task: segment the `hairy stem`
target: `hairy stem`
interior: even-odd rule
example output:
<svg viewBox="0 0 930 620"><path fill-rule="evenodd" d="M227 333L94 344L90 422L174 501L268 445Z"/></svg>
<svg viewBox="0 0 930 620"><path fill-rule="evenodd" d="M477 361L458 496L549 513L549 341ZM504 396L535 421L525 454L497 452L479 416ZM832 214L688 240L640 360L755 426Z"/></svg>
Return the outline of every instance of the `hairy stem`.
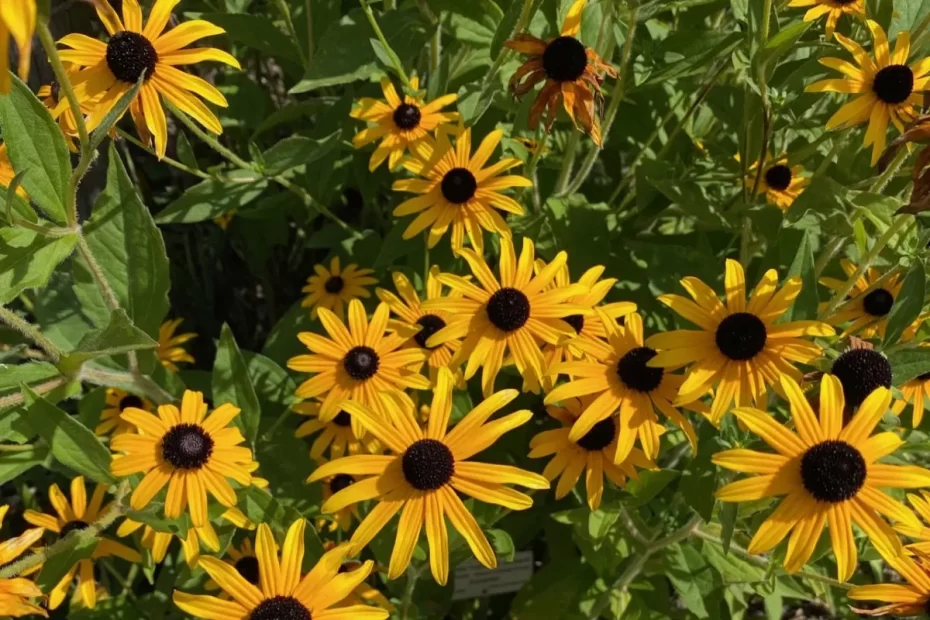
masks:
<svg viewBox="0 0 930 620"><path fill-rule="evenodd" d="M57 346L45 337L37 327L31 324L14 312L0 305L0 321L1 321L19 332L32 341L43 350L53 363L57 363L60 359L63 353Z"/></svg>
<svg viewBox="0 0 930 620"><path fill-rule="evenodd" d="M175 402L174 396L162 388L148 377L139 373L130 373L123 371L107 369L96 366L85 365L80 369L79 380L96 385L112 387L133 385L150 400L157 404L163 404Z"/></svg>
<svg viewBox="0 0 930 620"><path fill-rule="evenodd" d="M161 162L169 165L179 170L200 178L206 180L214 178L210 175L200 170L189 167L181 162L166 156L161 156ZM116 128L117 134L123 139L144 150L154 157L158 157L157 153L129 133L120 128Z"/></svg>

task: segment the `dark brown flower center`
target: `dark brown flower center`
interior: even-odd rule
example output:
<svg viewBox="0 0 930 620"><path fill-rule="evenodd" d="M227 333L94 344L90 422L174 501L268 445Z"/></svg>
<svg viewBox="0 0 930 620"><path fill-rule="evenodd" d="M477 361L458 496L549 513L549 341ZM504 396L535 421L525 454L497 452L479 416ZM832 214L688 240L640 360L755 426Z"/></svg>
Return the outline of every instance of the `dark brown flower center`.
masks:
<svg viewBox="0 0 930 620"><path fill-rule="evenodd" d="M576 334L580 334L584 326L585 321L585 317L582 315L569 315L571 316L563 317L563 320L569 324L574 330Z"/></svg>
<svg viewBox="0 0 930 620"><path fill-rule="evenodd" d="M911 69L905 65L890 65L879 70L875 75L872 87L874 94L883 102L889 104L900 104L907 100L913 92L914 84L914 75Z"/></svg>
<svg viewBox="0 0 930 620"><path fill-rule="evenodd" d="M292 596L285 596L280 595L262 600L260 604L252 610L249 616L249 620L312 620L311 612L302 603Z"/></svg>
<svg viewBox="0 0 930 620"><path fill-rule="evenodd" d="M581 77L587 66L588 60L586 50L583 44L575 38L570 36L560 36L548 44L544 52L542 61L544 70L549 78L555 81L574 81Z"/></svg>
<svg viewBox="0 0 930 620"><path fill-rule="evenodd" d="M333 420L334 424L341 427L351 427L351 415L344 411L339 411Z"/></svg>
<svg viewBox="0 0 930 620"><path fill-rule="evenodd" d="M612 416L598 422L580 439L575 443L585 450L591 452L603 450L612 442L616 434L616 424Z"/></svg>
<svg viewBox="0 0 930 620"><path fill-rule="evenodd" d="M879 387L890 388L892 380L892 371L891 366L886 357L879 352L869 349L851 349L841 354L834 362L831 371L839 380L843 388L846 405L851 410L858 408L870 393Z"/></svg>
<svg viewBox="0 0 930 620"><path fill-rule="evenodd" d="M355 479L351 476L347 474L338 474L333 477L329 484L331 492L334 494L347 488L355 483Z"/></svg>
<svg viewBox="0 0 930 620"><path fill-rule="evenodd" d="M123 397L119 402L118 407L121 412L128 408L142 408L144 403L143 403L142 399L137 396L131 394Z"/></svg>
<svg viewBox="0 0 930 620"><path fill-rule="evenodd" d="M445 174L441 182L441 191L445 199L451 203L456 204L464 204L473 198L477 190L478 184L476 179L472 172L465 168L458 167L452 169Z"/></svg>
<svg viewBox="0 0 930 620"><path fill-rule="evenodd" d="M235 562L235 568L242 577L251 584L255 585L259 585L259 564L256 557L252 556L244 556Z"/></svg>
<svg viewBox="0 0 930 620"><path fill-rule="evenodd" d="M401 129L409 130L417 127L421 120L421 112L417 106L407 103L403 103L395 109L393 113L393 119L396 126Z"/></svg>
<svg viewBox="0 0 930 620"><path fill-rule="evenodd" d="M646 364L657 355L656 351L649 347L639 347L629 350L618 362L616 372L622 383L630 389L644 393L648 393L659 387L664 375L664 369L651 367Z"/></svg>
<svg viewBox="0 0 930 620"><path fill-rule="evenodd" d="M764 324L756 315L745 312L738 312L725 317L718 326L715 335L715 341L718 348L727 358L736 361L744 361L752 359L764 349L767 339L767 332Z"/></svg>
<svg viewBox="0 0 930 620"><path fill-rule="evenodd" d="M75 520L66 523L65 525L60 528L59 539L63 539L69 534L75 531L81 531L90 527L89 523L79 520Z"/></svg>
<svg viewBox="0 0 930 620"><path fill-rule="evenodd" d="M789 187L792 179L791 171L789 167L782 164L778 164L767 169L765 173L766 184L771 188L778 191L783 191Z"/></svg>
<svg viewBox="0 0 930 620"><path fill-rule="evenodd" d="M866 463L859 450L844 441L836 440L828 440L810 447L803 455L801 461L801 479L806 490L818 501L829 503L838 503L854 497L863 486L867 473Z"/></svg>
<svg viewBox="0 0 930 620"><path fill-rule="evenodd" d="M870 315L876 317L885 317L891 310L895 300L891 292L883 288L878 288L869 292L863 299L863 309Z"/></svg>
<svg viewBox="0 0 930 620"><path fill-rule="evenodd" d="M360 381L368 379L372 377L377 373L379 366L379 358L376 352L372 348L365 346L357 346L348 351L343 360L343 366L349 376L354 379Z"/></svg>
<svg viewBox="0 0 930 620"><path fill-rule="evenodd" d="M341 292L344 288L345 284L344 280L341 276L333 275L324 283L324 288L328 293L333 294L337 294Z"/></svg>
<svg viewBox="0 0 930 620"><path fill-rule="evenodd" d="M438 347L428 347L427 343L430 337L446 326L445 321L439 316L432 314L427 314L419 318L416 322L422 328L414 337L415 342L421 347L427 349L434 349Z"/></svg>
<svg viewBox="0 0 930 620"><path fill-rule="evenodd" d="M512 332L524 326L530 315L530 306L529 301L525 294L519 290L507 287L496 291L490 298L486 307L486 311L489 321L496 327L506 332Z"/></svg>
<svg viewBox="0 0 930 620"><path fill-rule="evenodd" d="M194 470L202 468L209 460L214 448L214 441L204 430L201 426L195 424L183 423L174 426L162 437L161 448L163 459L176 468L181 469Z"/></svg>
<svg viewBox="0 0 930 620"><path fill-rule="evenodd" d="M402 458L402 469L404 477L411 486L420 491L428 491L437 489L448 483L455 471L454 458L449 448L443 442L433 439L423 439L415 442L407 448Z"/></svg>
<svg viewBox="0 0 930 620"><path fill-rule="evenodd" d="M131 84L137 83L141 75L145 71L145 82L152 78L155 72L156 65L159 59L158 54L151 42L143 34L127 31L121 31L112 36L107 44L106 55L106 62L113 75L120 81Z"/></svg>

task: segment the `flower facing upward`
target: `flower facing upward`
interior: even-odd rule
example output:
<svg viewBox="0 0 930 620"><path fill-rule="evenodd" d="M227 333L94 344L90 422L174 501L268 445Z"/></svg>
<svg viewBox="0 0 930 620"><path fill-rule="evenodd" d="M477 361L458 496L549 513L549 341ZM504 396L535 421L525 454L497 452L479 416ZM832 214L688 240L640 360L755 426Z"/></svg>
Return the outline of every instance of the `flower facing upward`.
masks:
<svg viewBox="0 0 930 620"><path fill-rule="evenodd" d="M124 420L120 417L122 412L129 407L150 411L155 407L149 400L115 388L106 388L105 407L102 411L100 419L95 429L95 433L102 436L110 434L117 436L135 430L135 426L130 422Z"/></svg>
<svg viewBox="0 0 930 620"><path fill-rule="evenodd" d="M107 485L98 483L88 503L84 477L78 476L71 481L71 498L70 503L57 484L52 484L49 489L49 500L55 511L54 515L28 510L24 513L24 519L31 524L58 534L60 539L75 531L87 529L104 514L108 511L110 505L104 506L103 502L107 489ZM96 547L90 559L82 559L73 565L49 593L48 608L55 610L62 604L77 575L77 588L83 605L88 608L95 608L97 600L97 590L94 574L94 560L111 556L135 563L142 561L139 552L104 536L100 536Z"/></svg>
<svg viewBox="0 0 930 620"><path fill-rule="evenodd" d="M544 470L543 476L552 482L561 476L555 493L556 500L565 497L575 486L582 473L586 472L585 483L588 507L593 511L598 510L602 497L604 476L620 488L625 486L627 478L638 479L637 469L658 469L657 465L637 448L631 448L624 459L615 465L614 460L618 438L621 433L615 417L607 417L596 424L582 437L576 441L569 439L570 428L580 416L592 399L588 397L581 399L571 398L565 400L562 407L549 405L545 408L549 416L561 422L561 428L543 431L531 439L529 458L536 458L554 455Z"/></svg>
<svg viewBox="0 0 930 620"><path fill-rule="evenodd" d="M69 34L58 42L69 49L60 52L61 59L83 69L71 75L75 94L80 102L94 102L94 108L87 118L87 131L95 129L125 93L132 89L144 74L143 85L128 109L144 143L153 142L157 156L164 157L167 145L167 122L161 98L188 114L213 133L220 134L223 130L219 121L200 98L222 107L228 106L224 96L213 86L201 78L175 68L205 61L218 61L239 69L239 62L226 52L213 48L181 49L197 40L226 32L221 28L203 20L193 20L166 31L172 11L181 0L156 0L144 28L142 10L137 0L122 0L122 20L107 0L94 0L97 14L110 36L107 43L79 34ZM68 101L62 101L58 107L68 106Z"/></svg>
<svg viewBox="0 0 930 620"><path fill-rule="evenodd" d="M898 273L885 278L877 268L870 267L855 283L846 300L825 320L836 327L850 323L842 333L841 338L854 333L865 339L884 336L888 317L900 292L902 285ZM835 292L843 289L847 282L829 277L823 277L818 281ZM857 265L847 259L841 259L841 266L847 277L851 278L857 270Z"/></svg>
<svg viewBox="0 0 930 620"><path fill-rule="evenodd" d="M825 29L827 39L832 38L839 18L844 14L861 18L865 18L865 0L790 0L788 7L810 7L804 15L803 21L807 22L815 20L827 14Z"/></svg>
<svg viewBox="0 0 930 620"><path fill-rule="evenodd" d="M764 402L767 386L778 388L778 377L783 374L800 381L801 374L790 362L807 363L820 356L821 348L802 337L831 335L835 332L829 325L815 321L775 322L789 308L801 290L801 277L790 277L779 291L777 271L767 270L747 302L744 271L738 262L727 258L725 280L725 306L713 290L697 278L687 276L680 282L695 301L673 294L661 295L659 300L699 327L701 331L677 330L651 336L645 344L660 351L650 362L650 366L669 368L689 365L675 404L688 404L717 386L709 418L714 424L718 423L732 402L742 405Z"/></svg>
<svg viewBox="0 0 930 620"><path fill-rule="evenodd" d="M252 453L248 448L240 446L245 440L238 428L229 425L241 410L228 403L219 406L208 416L202 393L188 390L183 395L180 411L173 405L159 405L157 416L136 408L128 408L120 416L138 427L138 433L120 435L111 441L112 450L125 453L114 457L111 466L112 474L122 477L140 473L145 475L132 494L130 504L134 510L142 510L167 485L168 489L164 510L166 518L172 519L180 517L189 503L192 523L196 527L204 527L207 522L208 492L226 507L236 506L237 496L226 478L231 478L244 487L251 484Z"/></svg>
<svg viewBox="0 0 930 620"><path fill-rule="evenodd" d="M747 428L775 449L776 453L762 452L742 448L720 452L711 458L719 467L757 475L725 485L716 492L716 497L723 502L749 502L782 495L786 496L753 537L748 548L750 553L764 553L772 549L791 533L784 565L789 574L795 572L808 562L827 523L837 564L838 580L847 581L857 566L857 549L850 524L856 523L884 557L897 556L902 550L900 540L881 516L918 527L920 522L911 510L879 489L884 488L912 488L930 485L930 471L916 466L881 464L878 460L893 453L903 442L894 432L871 434L892 401L888 389L879 388L868 397L848 424L842 423L845 406L841 382L831 375L824 375L821 382L818 419L797 383L787 376L782 376L782 389L790 403L795 432L780 424L771 414L751 408L735 408L734 413Z"/></svg>
<svg viewBox="0 0 930 620"><path fill-rule="evenodd" d="M618 74L612 66L601 59L593 49L587 48L576 38L581 28L582 13L587 0L575 0L566 14L559 37L544 41L524 32L506 42L506 46L530 57L510 78L510 90L518 97L530 92L539 82L545 82L530 111L529 128L535 130L543 113L547 113L546 126L548 132L554 122L560 97L566 111L573 122L580 124L596 144L601 145L600 124L596 107L596 99L600 99L604 73L616 78Z"/></svg>
<svg viewBox="0 0 930 620"><path fill-rule="evenodd" d="M437 372L439 368L448 366L453 356L461 345L460 339L452 339L433 347L428 347L427 342L431 336L448 324L452 315L446 309L438 308L430 311L424 310L419 296L407 277L400 272L393 272L393 279L398 295L380 288L375 291L381 301L388 304L392 312L397 315L404 325L421 328L407 346L417 346L426 351L431 381L435 382ZM427 300L441 299L443 286L439 279L439 268L433 265L428 274L425 289Z"/></svg>
<svg viewBox="0 0 930 620"><path fill-rule="evenodd" d="M338 572L347 553L344 546L325 553L310 572L302 577L302 565L304 557L304 533L306 521L299 519L290 526L279 556L279 548L268 525L263 523L258 526L255 548L258 584L251 583L233 566L215 557L203 556L199 564L232 600L226 600L212 596L196 595L174 590L173 602L185 612L197 618L235 620L386 620L389 612L374 607L364 606L333 607L348 596L371 572L372 562L368 561L355 571L343 573Z"/></svg>
<svg viewBox="0 0 930 620"><path fill-rule="evenodd" d="M436 582L445 585L448 576L449 546L444 516L464 538L479 561L488 568L496 567L496 557L485 536L457 493L514 510L523 510L532 507L532 498L505 485L515 484L534 489L547 489L549 484L544 477L511 466L472 462L467 460L494 444L501 435L527 422L533 415L528 411L522 410L486 423L491 416L517 397L517 390L506 390L496 393L473 409L450 432L448 428L452 405L453 375L449 369L440 369L425 433L418 424L412 400L388 392L380 395L387 415L379 414L356 402L346 402L341 405L360 419L365 428L385 444L391 454L350 456L324 464L310 475L309 483L340 473L352 476L359 481L332 496L323 506L323 512L333 513L358 502L375 499L377 503L357 528L350 541L350 553L354 555L367 545L395 514L403 508L389 568L389 579L402 576L409 563L425 523L431 570Z"/></svg>
<svg viewBox="0 0 930 620"><path fill-rule="evenodd" d="M42 596L42 590L34 583L28 579L17 577L15 578L0 578L0 616L18 617L33 614L48 616L44 609L31 603L28 599ZM22 554L42 538L44 531L41 527L27 530L19 536L0 542L0 567L5 567L17 561ZM4 504L0 509L0 526L10 506Z"/></svg>
<svg viewBox="0 0 930 620"><path fill-rule="evenodd" d="M537 341L557 345L574 335L574 328L563 319L570 316L590 314L590 309L579 305L566 303L567 299L586 293L586 287L581 283L547 291L547 287L567 260L567 254L561 251L549 265L533 277L533 269L535 249L532 241L525 237L518 262L511 239L501 236L500 281L496 278L482 256L470 249L462 249L461 256L467 261L479 285L454 274L441 274L438 279L454 291L463 295L460 299L447 298L427 301L422 306L431 311L436 308L448 309L453 315L448 325L437 332L427 340L427 346L437 346L452 339L465 338L450 364L454 368L467 359L464 377L467 381L483 366L482 387L485 398L493 392L494 383L508 349L528 389L537 392L546 373L544 357Z"/></svg>
<svg viewBox="0 0 930 620"><path fill-rule="evenodd" d="M183 317L163 322L159 329L156 355L164 367L170 372L177 373L179 369L176 364L180 362L189 363L194 363L195 359L182 346L187 342L197 337L196 333L189 332L175 335L176 331L183 321Z"/></svg>
<svg viewBox="0 0 930 620"><path fill-rule="evenodd" d="M319 312L319 319L330 338L310 332L301 332L297 337L313 353L293 357L288 362L288 369L316 374L297 387L296 396L302 399L311 399L325 395L318 417L323 423L333 420L341 410L339 403L347 398L377 409L381 406L376 396L381 391L402 391L406 389L429 389L429 381L418 372L427 355L423 350L400 347L414 336L415 328L398 327L393 333L387 333L390 309L387 304L380 304L369 321L361 301L351 300L348 310L348 328L331 312L322 307ZM361 428L353 416L353 428L358 436L362 435Z"/></svg>
<svg viewBox="0 0 930 620"><path fill-rule="evenodd" d="M381 142L372 155L369 162L369 170L373 171L387 159L389 168L394 169L408 148L426 138L440 126L456 121L460 115L454 112L440 112L443 108L454 102L458 98L456 94L445 95L427 104L420 98L407 95L402 101L388 77L381 78L381 87L386 101L362 97L349 116L375 124L354 135L353 144L357 149L380 139ZM413 91L418 90L419 82L417 78L412 78L410 85Z"/></svg>
<svg viewBox="0 0 930 620"><path fill-rule="evenodd" d="M757 191L760 194L765 194L767 203L786 211L809 183L808 179L802 176L803 167L799 165L790 166L786 158L782 157L774 160L767 158L764 164ZM751 190L755 186L758 167L758 161L747 170L748 174L744 182L747 188Z"/></svg>
<svg viewBox="0 0 930 620"><path fill-rule="evenodd" d="M366 287L377 282L376 278L369 276L374 272L370 269L361 269L355 264L349 264L343 270L340 265L340 260L338 256L332 259L329 269L322 265L314 266L315 275L310 275L302 291L309 294L302 301L301 306L311 308L311 318L317 318L319 308L325 308L334 312L341 320L345 320L345 306L354 299L371 297Z"/></svg>
<svg viewBox="0 0 930 620"><path fill-rule="evenodd" d="M874 166L885 148L889 120L902 132L904 123L916 118L914 106L923 107L923 94L930 79L930 58L925 58L908 65L907 61L910 51L910 34L905 31L899 33L893 54L889 52L889 45L885 32L875 21L867 20L873 38L875 57L874 61L858 43L836 32L835 39L854 56L856 66L840 58L820 58L820 63L844 74L845 78L827 79L806 86L806 92L839 92L859 95L841 107L827 122L826 129L857 126L868 121L863 146L873 145L871 162Z"/></svg>
<svg viewBox="0 0 930 620"><path fill-rule="evenodd" d="M12 82L9 72L9 59L10 37L15 42L18 49L19 59L18 73L23 80L27 78L30 67L32 42L37 20L37 8L35 0L3 0L0 4L0 95L5 95L11 90Z"/></svg>
<svg viewBox="0 0 930 620"><path fill-rule="evenodd" d="M479 253L484 250L483 230L509 237L511 233L509 226L497 210L517 215L524 214L523 207L514 199L501 193L503 189L533 186L529 179L516 175L500 175L523 162L515 158L505 158L485 167L504 134L498 129L486 135L472 156L471 128L460 131L453 148L447 133L442 132L435 143L424 141L415 147L416 157L405 160L404 167L422 178L395 180L392 189L421 195L405 201L396 207L393 213L397 217L418 214L405 230L403 237L408 240L429 228L428 247L433 248L451 227L451 245L456 254L463 246L466 233L473 248Z"/></svg>
<svg viewBox="0 0 930 620"><path fill-rule="evenodd" d="M551 370L554 374L566 374L572 377L570 381L557 387L545 397L545 403L549 404L580 396L591 396L580 415L574 420L569 435L569 441L579 442L601 423L616 416L617 440L614 444L613 462L618 465L626 460L638 436L645 456L652 460L658 456L660 436L665 430L658 422L657 410L667 417L686 434L693 450L697 449L697 439L691 424L672 404L682 384L682 377L668 372L662 368L650 366L649 362L657 356L657 351L643 344L643 324L639 313L629 314L622 328L601 309L597 309L598 320L602 323L608 341L582 342L578 344L592 357L594 361L570 361L555 365Z"/></svg>
<svg viewBox="0 0 930 620"><path fill-rule="evenodd" d="M875 616L892 614L898 617L923 616L930 607L930 558L922 555L914 558L903 556L885 558L889 565L903 577L907 583L893 583L858 586L851 589L846 595L853 600L875 600L888 603L875 609L865 609L851 608L856 614Z"/></svg>
<svg viewBox="0 0 930 620"><path fill-rule="evenodd" d="M299 425L295 432L295 437L302 438L318 433L310 448L310 458L316 461L325 460L324 454L329 450L329 458L338 458L347 454L370 453L377 452L380 447L377 441L363 435L362 441L357 437L353 429L352 418L350 414L341 410L328 422L323 422L320 418L320 402L303 401L292 406L294 412L310 418Z"/></svg>

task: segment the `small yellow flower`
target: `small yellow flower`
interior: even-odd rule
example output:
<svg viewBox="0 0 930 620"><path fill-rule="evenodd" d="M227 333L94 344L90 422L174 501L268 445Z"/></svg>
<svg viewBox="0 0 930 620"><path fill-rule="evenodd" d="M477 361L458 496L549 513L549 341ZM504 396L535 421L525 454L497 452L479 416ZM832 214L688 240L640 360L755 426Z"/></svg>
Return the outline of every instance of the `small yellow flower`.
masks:
<svg viewBox="0 0 930 620"><path fill-rule="evenodd" d="M342 270L338 256L331 260L329 269L320 264L314 266L315 275L311 275L302 291L309 294L302 302L300 306L311 308L311 318L317 318L319 308L325 308L335 313L340 320L345 320L345 307L354 299L362 298L366 299L370 297L370 293L367 287L377 282L376 278L370 276L374 271L370 269L361 269L355 264L349 264Z"/></svg>
<svg viewBox="0 0 930 620"><path fill-rule="evenodd" d="M11 36L18 49L19 62L18 71L20 77L24 80L28 77L32 53L31 48L37 20L37 8L35 0L3 0L0 4L0 47L4 51L0 55L0 94L5 95L10 91L12 84L9 72L9 54L8 50Z"/></svg>
<svg viewBox="0 0 930 620"><path fill-rule="evenodd" d="M900 292L902 285L898 273L885 278L879 269L870 267L855 283L847 299L825 320L836 327L849 323L840 337L856 334L865 339L884 336L887 325L887 319ZM844 289L848 282L828 277L823 277L818 281L835 292ZM840 264L847 277L851 278L857 270L857 265L848 259L841 259ZM826 308L825 303L820 308Z"/></svg>
<svg viewBox="0 0 930 620"><path fill-rule="evenodd" d="M120 417L122 412L129 407L139 408L151 412L155 407L149 400L115 388L106 388L105 407L102 412L99 422L95 429L95 434L103 436L110 434L117 436L135 430L135 426L131 423L124 420Z"/></svg>
<svg viewBox="0 0 930 620"><path fill-rule="evenodd" d="M930 605L930 558L923 556L913 558L906 556L885 558L889 565L906 580L906 584L894 583L858 586L848 591L848 598L855 600L875 600L888 603L875 609L867 609L851 608L855 612L862 615L877 616L893 614L897 617L924 615Z"/></svg>
<svg viewBox="0 0 930 620"><path fill-rule="evenodd" d="M182 346L187 342L197 337L196 333L189 332L175 335L176 331L183 321L183 317L163 322L159 329L156 355L166 369L176 374L179 370L176 364L181 362L194 364L195 360Z"/></svg>
<svg viewBox="0 0 930 620"><path fill-rule="evenodd" d="M781 157L774 160L767 158L763 166L763 171L756 193L765 194L767 203L786 211L809 183L808 179L802 175L803 167L799 165L790 166L786 157ZM744 182L747 188L751 190L755 187L758 165L757 161L747 170L748 174Z"/></svg>
<svg viewBox="0 0 930 620"><path fill-rule="evenodd" d="M918 428L921 423L923 415L927 407L930 406L930 373L925 373L904 383L900 388L903 394L903 399L894 403L893 410L898 416L909 403L912 407L912 428Z"/></svg>
<svg viewBox="0 0 930 620"><path fill-rule="evenodd" d="M30 580L21 577L0 579L0 616L18 617L33 614L47 616L47 612L27 599L42 597L42 592L38 586ZM21 555L42 538L44 532L43 528L33 528L25 531L22 535L0 542L0 566L6 566L17 561ZM0 509L0 526L10 506L4 504Z"/></svg>
<svg viewBox="0 0 930 620"><path fill-rule="evenodd" d="M865 8L865 0L790 0L788 7L810 7L804 15L803 21L807 22L815 20L826 14L825 32L828 40L833 37L836 25L840 17L845 14L855 18L864 18L866 13Z"/></svg>
<svg viewBox="0 0 930 620"><path fill-rule="evenodd" d="M315 461L322 461L326 460L324 456L328 448L330 459L339 458L347 454L374 453L380 449L380 444L365 433L362 440L357 437L353 429L352 418L350 414L344 411L340 411L329 422L324 422L320 417L321 404L317 402L304 401L293 405L292 410L296 413L310 418L299 425L295 432L295 437L304 438L319 433L311 446L309 457Z"/></svg>

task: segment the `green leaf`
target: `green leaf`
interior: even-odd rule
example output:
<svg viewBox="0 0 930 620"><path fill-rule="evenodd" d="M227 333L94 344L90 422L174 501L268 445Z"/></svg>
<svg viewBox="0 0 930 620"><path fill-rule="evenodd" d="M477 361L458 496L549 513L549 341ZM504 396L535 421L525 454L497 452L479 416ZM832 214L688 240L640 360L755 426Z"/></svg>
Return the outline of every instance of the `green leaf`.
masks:
<svg viewBox="0 0 930 620"><path fill-rule="evenodd" d="M241 409L241 413L234 419L249 442L254 444L257 434L261 411L257 396L251 381L246 362L229 327L224 323L222 328L213 370L213 395L214 407L226 403L231 403Z"/></svg>
<svg viewBox="0 0 930 620"><path fill-rule="evenodd" d="M154 349L158 343L131 322L124 309L120 308L111 313L110 322L105 328L88 333L84 336L75 350L64 356L61 363L63 367L79 367L85 361L96 358L121 354L142 349Z"/></svg>
<svg viewBox="0 0 930 620"><path fill-rule="evenodd" d="M123 94L113 107L109 110L95 130L90 134L90 149L95 152L97 149L107 137L110 131L129 108L131 102L135 99L139 92L145 79L145 71L143 71L138 80L127 92ZM111 145L110 154L112 167L112 157L116 150Z"/></svg>
<svg viewBox="0 0 930 620"><path fill-rule="evenodd" d="M505 43L514 33L520 14L523 9L524 2L512 1L504 13L495 30L490 45L489 54L491 58L497 58L503 49Z"/></svg>
<svg viewBox="0 0 930 620"><path fill-rule="evenodd" d="M56 460L78 473L98 483L113 484L117 481L110 472L111 454L95 435L75 418L36 394L28 387L22 386L28 407L27 420L34 430L39 435L48 443L51 453Z"/></svg>
<svg viewBox="0 0 930 620"><path fill-rule="evenodd" d="M819 302L818 285L814 270L814 257L811 242L812 235L810 231L805 231L794 258L785 277L800 276L802 283L802 289L792 306L787 310L785 320L812 319L816 316Z"/></svg>
<svg viewBox="0 0 930 620"><path fill-rule="evenodd" d="M111 144L109 151L109 164L106 187L95 203L92 216L83 228L85 238L118 300L134 324L146 334L155 336L169 308L170 271L164 241L149 211L142 202L126 170L115 146ZM81 302L82 311L100 327L111 319L110 312L82 256L73 263L75 293Z"/></svg>
<svg viewBox="0 0 930 620"><path fill-rule="evenodd" d="M283 31L277 28L271 20L260 15L253 14L208 13L203 15L202 19L222 27L231 40L236 41L270 56L295 63L301 63L301 56L294 40Z"/></svg>
<svg viewBox="0 0 930 620"><path fill-rule="evenodd" d="M266 175L275 176L298 166L310 164L319 160L328 155L339 143L341 129L321 139L316 140L301 136L292 136L280 141L263 153Z"/></svg>
<svg viewBox="0 0 930 620"><path fill-rule="evenodd" d="M77 236L71 234L59 237L51 237L23 228L1 228L0 233L0 304L4 304L12 300L25 290L43 287L48 281L57 266L69 256L78 240Z"/></svg>
<svg viewBox="0 0 930 620"><path fill-rule="evenodd" d="M255 200L267 188L268 180L258 177L256 172L246 171L232 171L227 179L219 180L206 180L190 188L179 198L170 204L154 218L158 224L175 223L193 223L211 219L222 214L245 207Z"/></svg>
<svg viewBox="0 0 930 620"><path fill-rule="evenodd" d="M919 348L904 349L890 353L888 357L892 367L893 385L898 386L923 374L930 373L930 348Z"/></svg>
<svg viewBox="0 0 930 620"><path fill-rule="evenodd" d="M50 112L25 84L17 76L12 76L13 86L9 94L0 98L0 123L2 127L4 143L7 147L9 158L16 172L30 171L23 179L23 186L30 196L49 217L60 223L66 223L66 208L71 172L70 153L64 137Z"/></svg>
<svg viewBox="0 0 930 620"><path fill-rule="evenodd" d="M512 562L515 554L515 545L510 535L505 530L499 529L491 529L486 532L489 536L489 540L498 558L505 562Z"/></svg>
<svg viewBox="0 0 930 620"><path fill-rule="evenodd" d="M906 275L899 292L896 296L889 317L882 346L886 347L898 341L901 335L919 316L924 306L926 279L925 269L921 261L916 261Z"/></svg>
<svg viewBox="0 0 930 620"><path fill-rule="evenodd" d="M65 576L71 568L81 560L90 558L95 550L100 538L79 530L71 533L66 540L75 537L78 541L66 550L53 556L43 563L41 572L36 580L37 585L45 592L50 592Z"/></svg>
<svg viewBox="0 0 930 620"><path fill-rule="evenodd" d="M179 130L177 134L176 149L179 160L184 164L191 168L198 170L200 169L199 163L196 158L194 150L185 132L180 130Z"/></svg>
<svg viewBox="0 0 930 620"><path fill-rule="evenodd" d="M630 506L640 506L646 504L663 490L667 486L680 475L678 471L672 470L660 470L656 471L643 471L640 476L640 480L633 480L628 483L626 490L634 497L634 501L629 502Z"/></svg>
<svg viewBox="0 0 930 620"><path fill-rule="evenodd" d="M4 484L17 478L37 465L42 465L46 460L49 454L47 446L33 446L32 449L14 452L5 452L0 455L0 484Z"/></svg>
<svg viewBox="0 0 930 620"><path fill-rule="evenodd" d="M770 38L755 56L759 67L765 67L767 74L772 74L780 58L794 49L798 40L813 25L813 21L803 21L788 26Z"/></svg>
<svg viewBox="0 0 930 620"><path fill-rule="evenodd" d="M28 385L48 380L60 376L60 372L54 365L44 362L29 362L31 363L9 365L0 363L0 393L18 390L20 385L24 383Z"/></svg>

